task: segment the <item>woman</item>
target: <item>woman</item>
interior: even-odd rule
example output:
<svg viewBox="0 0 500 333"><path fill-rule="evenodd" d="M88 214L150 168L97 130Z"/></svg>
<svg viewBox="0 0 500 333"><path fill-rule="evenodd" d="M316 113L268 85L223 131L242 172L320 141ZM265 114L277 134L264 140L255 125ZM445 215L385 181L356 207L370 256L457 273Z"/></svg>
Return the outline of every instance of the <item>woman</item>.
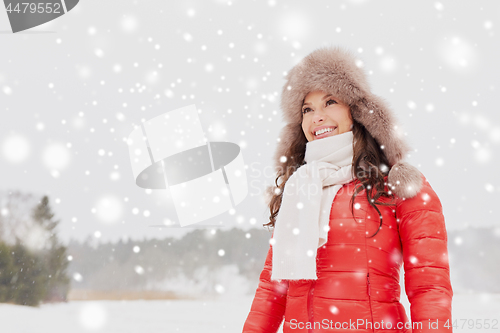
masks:
<svg viewBox="0 0 500 333"><path fill-rule="evenodd" d="M276 332L283 321L283 332L436 332L452 332L451 307L453 293L450 281L445 223L440 200L421 172L403 160L410 150L399 131L392 111L381 98L371 93L364 71L359 67L353 54L338 47L323 47L309 54L288 73L282 92L281 107L287 125L283 128L274 158L277 171L276 187L270 188L270 222L264 225L274 227L268 253L251 308L242 332ZM399 273L403 262L405 271L405 289L411 305L410 322L400 301Z"/></svg>

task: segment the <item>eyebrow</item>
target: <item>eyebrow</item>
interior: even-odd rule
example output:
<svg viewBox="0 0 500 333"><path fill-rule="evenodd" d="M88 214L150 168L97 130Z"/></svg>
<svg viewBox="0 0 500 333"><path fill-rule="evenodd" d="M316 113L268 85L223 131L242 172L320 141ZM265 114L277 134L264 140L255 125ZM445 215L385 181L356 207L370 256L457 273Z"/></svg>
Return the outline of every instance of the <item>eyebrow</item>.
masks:
<svg viewBox="0 0 500 333"><path fill-rule="evenodd" d="M329 94L325 96L321 99L324 100L329 97L331 97L334 95ZM311 104L308 102L307 103L303 103L302 106L309 105Z"/></svg>

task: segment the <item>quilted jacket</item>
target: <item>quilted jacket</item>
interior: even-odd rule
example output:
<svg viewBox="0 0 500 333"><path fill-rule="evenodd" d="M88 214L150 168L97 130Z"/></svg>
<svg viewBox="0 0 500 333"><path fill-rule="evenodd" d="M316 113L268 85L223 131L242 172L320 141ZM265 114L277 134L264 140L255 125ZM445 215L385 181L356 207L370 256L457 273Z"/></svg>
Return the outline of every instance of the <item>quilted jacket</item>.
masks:
<svg viewBox="0 0 500 333"><path fill-rule="evenodd" d="M377 206L383 218L383 225L375 237L367 238L376 232L380 222L376 210L368 204L365 189L355 197L354 219L351 214L349 202L359 180L355 179L341 188L334 199L330 214L328 242L317 250L317 280L291 280L271 281L272 263L272 246L270 245L251 308L243 327L243 333L275 333L283 322L283 333L300 332L392 332L435 333L452 332L451 306L453 293L450 280L447 246L447 235L441 202L429 183L422 173L423 184L419 193L411 198L394 198L392 206ZM410 322L400 299L399 270L404 262L404 285L411 307ZM381 198L382 202L392 202L387 198Z"/></svg>

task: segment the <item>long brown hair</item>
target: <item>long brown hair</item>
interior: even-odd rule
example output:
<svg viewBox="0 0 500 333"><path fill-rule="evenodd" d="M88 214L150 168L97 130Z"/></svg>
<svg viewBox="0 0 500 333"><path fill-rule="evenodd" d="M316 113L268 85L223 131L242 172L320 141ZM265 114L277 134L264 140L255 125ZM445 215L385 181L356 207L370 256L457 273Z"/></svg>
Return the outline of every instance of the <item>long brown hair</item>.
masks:
<svg viewBox="0 0 500 333"><path fill-rule="evenodd" d="M354 213L353 209L355 197L364 189L367 189L366 194L369 204L377 210L380 220L379 228L372 237L376 235L382 226L382 215L376 205L389 206L393 206L393 203L385 203L377 200L381 197L394 199L394 194L385 191L384 177L388 174L390 168L388 160L380 146L373 137L362 124L352 118L353 125L352 129L354 138L353 143L353 158L352 169L355 177L360 181L360 185L356 187L350 202L350 207L351 213L354 219ZM302 134L293 138L285 154L286 158L279 170L275 182L275 187L268 187L268 193L272 196L269 204L270 214L270 221L262 226L274 228L276 220L282 201L282 195L286 182L297 169L304 164L305 150L307 139L302 131L297 131ZM282 178L280 185L278 182L280 178ZM301 123L296 125L301 128Z"/></svg>

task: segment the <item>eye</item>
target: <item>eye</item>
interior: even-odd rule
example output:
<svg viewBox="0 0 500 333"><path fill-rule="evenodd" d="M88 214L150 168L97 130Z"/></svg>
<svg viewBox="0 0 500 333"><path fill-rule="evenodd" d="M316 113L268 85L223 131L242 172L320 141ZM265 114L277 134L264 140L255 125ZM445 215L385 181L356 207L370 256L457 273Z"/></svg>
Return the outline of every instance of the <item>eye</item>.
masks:
<svg viewBox="0 0 500 333"><path fill-rule="evenodd" d="M337 102L332 99L329 99L326 103L327 106L330 105L329 102L334 102L336 105Z"/></svg>
<svg viewBox="0 0 500 333"><path fill-rule="evenodd" d="M335 103L336 105L337 103L335 100L331 99L329 99L326 103L327 106L330 106L328 105ZM308 110L312 110L309 108L304 108L306 109L302 109L302 114L304 114L310 111L306 111ZM330 103L331 102L332 102L334 103Z"/></svg>

